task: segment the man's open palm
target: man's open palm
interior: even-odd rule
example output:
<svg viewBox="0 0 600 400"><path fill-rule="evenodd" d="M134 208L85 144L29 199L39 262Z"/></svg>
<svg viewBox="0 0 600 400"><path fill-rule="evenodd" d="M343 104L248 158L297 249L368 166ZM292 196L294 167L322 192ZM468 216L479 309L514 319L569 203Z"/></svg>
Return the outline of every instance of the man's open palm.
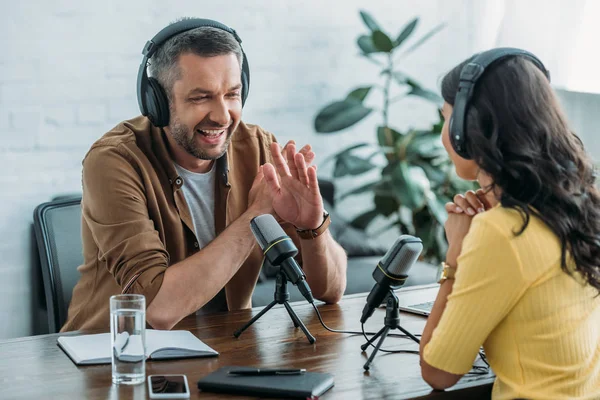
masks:
<svg viewBox="0 0 600 400"><path fill-rule="evenodd" d="M315 229L323 223L323 205L318 184L315 166L307 166L306 157L310 163L315 156L307 145L297 154L294 143L286 145L285 151L286 159L282 154L278 143L271 144L271 150L275 166L268 163L263 166L264 175L273 197L273 209L281 219L290 223L301 229Z"/></svg>

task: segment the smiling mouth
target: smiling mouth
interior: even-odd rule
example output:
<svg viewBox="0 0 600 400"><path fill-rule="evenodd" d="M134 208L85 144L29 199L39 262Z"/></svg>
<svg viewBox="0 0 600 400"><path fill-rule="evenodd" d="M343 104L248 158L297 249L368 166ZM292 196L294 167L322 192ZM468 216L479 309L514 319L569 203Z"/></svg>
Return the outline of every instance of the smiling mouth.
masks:
<svg viewBox="0 0 600 400"><path fill-rule="evenodd" d="M226 132L227 128L223 129L214 129L210 130L206 129L200 129L196 130L196 132L208 138L214 139L219 137Z"/></svg>

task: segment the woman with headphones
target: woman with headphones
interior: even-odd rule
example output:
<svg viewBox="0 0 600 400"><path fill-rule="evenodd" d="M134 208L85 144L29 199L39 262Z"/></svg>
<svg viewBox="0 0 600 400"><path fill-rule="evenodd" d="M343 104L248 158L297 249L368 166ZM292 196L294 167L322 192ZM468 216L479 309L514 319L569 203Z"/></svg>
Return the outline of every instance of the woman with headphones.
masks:
<svg viewBox="0 0 600 400"><path fill-rule="evenodd" d="M577 136L570 130L549 80L549 73L534 55L523 50L503 48L477 54L451 70L442 80L444 126L442 140L460 178L478 181L481 190L457 196L446 206L449 216L445 226L449 247L440 280L440 289L420 342L422 377L435 389L444 389L453 385L469 371L481 345L496 376L492 399L600 399L600 193L596 187L594 166Z"/></svg>

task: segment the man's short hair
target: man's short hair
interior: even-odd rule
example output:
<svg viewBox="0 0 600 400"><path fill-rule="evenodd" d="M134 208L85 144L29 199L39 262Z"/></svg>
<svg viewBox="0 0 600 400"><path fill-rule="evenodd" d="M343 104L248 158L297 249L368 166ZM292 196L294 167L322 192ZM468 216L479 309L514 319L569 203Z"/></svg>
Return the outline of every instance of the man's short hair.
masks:
<svg viewBox="0 0 600 400"><path fill-rule="evenodd" d="M191 53L203 57L211 57L230 54L234 54L240 63L240 68L242 68L243 56L242 50L240 45L232 34L221 29L210 27L200 27L180 33L164 42L150 59L149 72L151 76L157 79L165 91L170 102L172 102L172 89L175 82L182 77L178 62L181 55Z"/></svg>

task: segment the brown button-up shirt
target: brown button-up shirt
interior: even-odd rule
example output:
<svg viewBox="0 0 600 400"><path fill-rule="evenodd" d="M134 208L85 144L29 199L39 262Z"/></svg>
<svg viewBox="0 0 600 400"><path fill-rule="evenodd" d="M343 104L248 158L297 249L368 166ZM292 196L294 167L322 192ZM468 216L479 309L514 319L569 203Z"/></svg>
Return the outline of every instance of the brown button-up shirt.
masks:
<svg viewBox="0 0 600 400"><path fill-rule="evenodd" d="M183 181L175 169L164 131L153 126L146 117L140 117L119 124L92 145L83 162L82 232L84 264L79 267L80 279L74 289L67 320L61 331L93 329L109 330L109 299L111 295L126 293L144 294L148 306L161 286L166 268L190 256L199 250L189 209L181 189ZM257 126L240 123L233 136L225 156L217 160L217 177L215 185L215 233L218 235L247 209L249 192L260 165L272 161L269 145L275 140L274 136ZM251 307L252 293L260 271L262 255L257 245L239 270L225 286L226 303L229 310ZM290 235L295 233L288 225L286 230Z"/></svg>

